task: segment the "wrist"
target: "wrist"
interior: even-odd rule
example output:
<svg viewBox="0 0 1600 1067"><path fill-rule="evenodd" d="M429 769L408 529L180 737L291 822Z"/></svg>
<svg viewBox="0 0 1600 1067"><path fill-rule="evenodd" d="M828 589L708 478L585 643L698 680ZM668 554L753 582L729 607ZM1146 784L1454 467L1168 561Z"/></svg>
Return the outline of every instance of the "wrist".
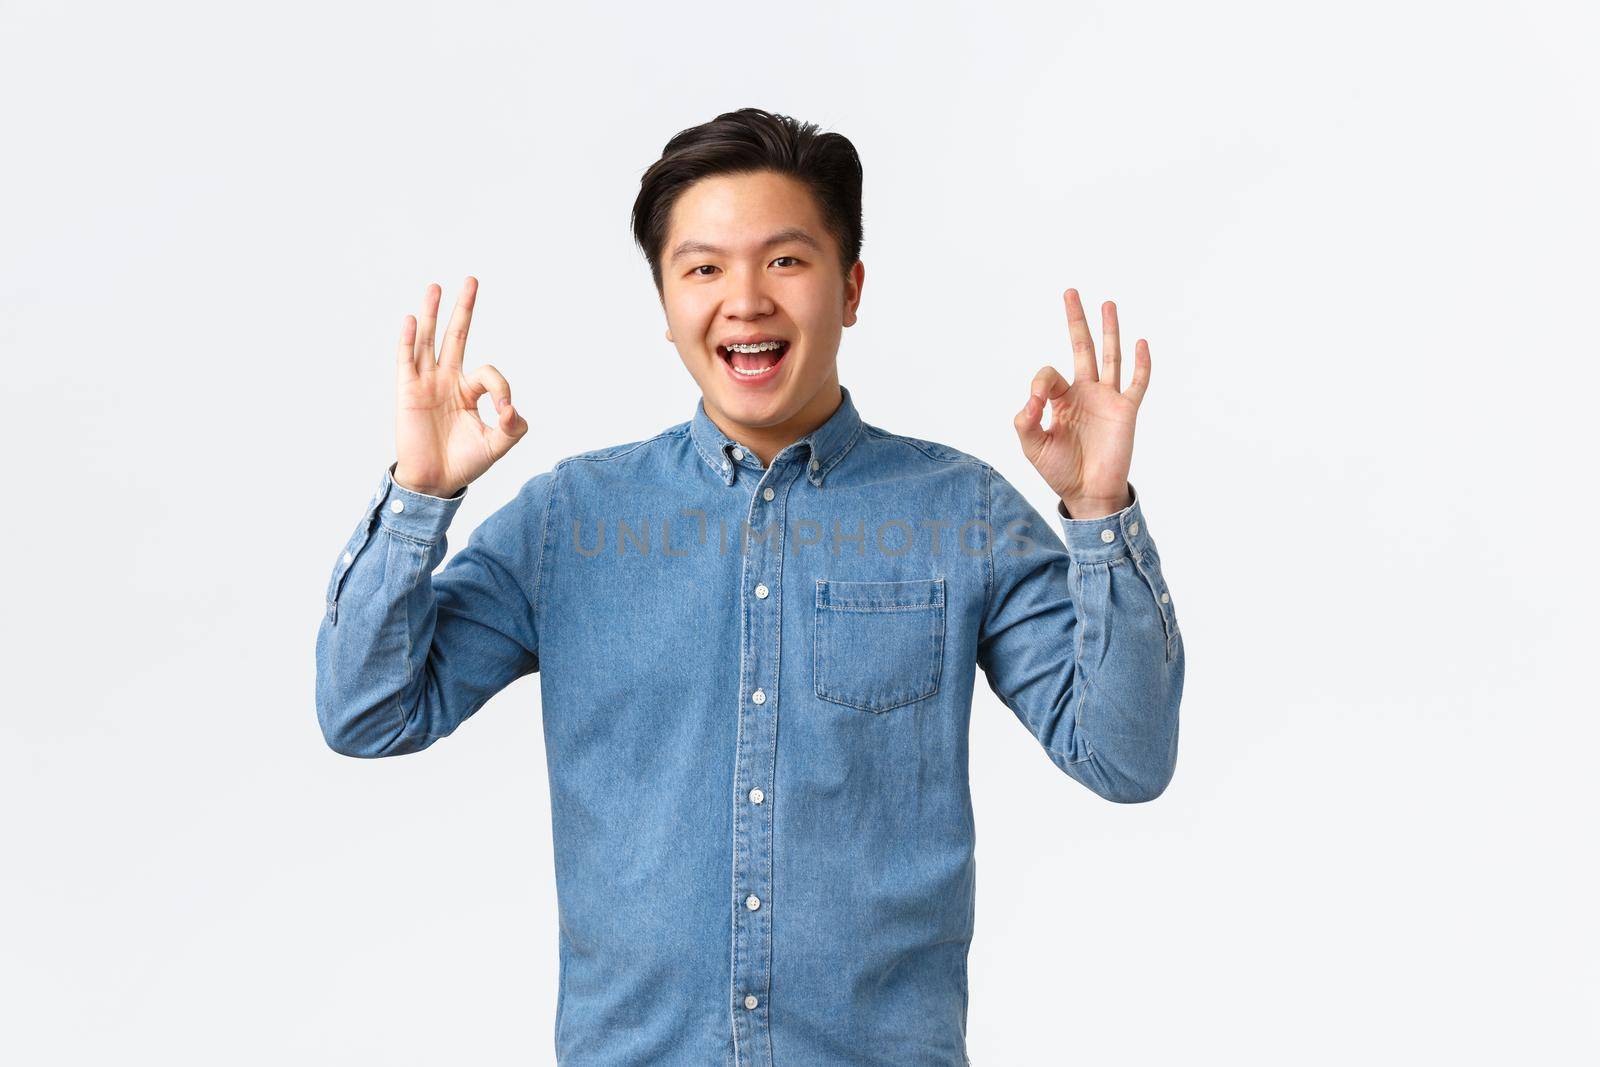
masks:
<svg viewBox="0 0 1600 1067"><path fill-rule="evenodd" d="M391 475L392 481L401 488L413 493L441 498L449 498L455 496L459 491L459 487L434 486L424 482L413 480L396 466Z"/></svg>
<svg viewBox="0 0 1600 1067"><path fill-rule="evenodd" d="M1076 520L1087 520L1098 519L1125 509L1132 504L1132 497L1125 488L1121 497L1064 497L1060 498L1062 508L1068 518Z"/></svg>

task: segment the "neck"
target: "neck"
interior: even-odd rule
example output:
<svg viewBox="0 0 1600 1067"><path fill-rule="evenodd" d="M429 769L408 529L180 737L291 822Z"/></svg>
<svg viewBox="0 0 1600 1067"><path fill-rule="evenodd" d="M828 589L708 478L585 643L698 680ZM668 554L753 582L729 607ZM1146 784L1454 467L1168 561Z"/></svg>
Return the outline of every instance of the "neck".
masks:
<svg viewBox="0 0 1600 1067"><path fill-rule="evenodd" d="M769 465L774 457L786 447L823 424L836 412L842 401L836 370L814 397L801 410L782 422L763 426L745 425L732 420L724 413L707 404L706 413L724 434L754 452L763 466Z"/></svg>

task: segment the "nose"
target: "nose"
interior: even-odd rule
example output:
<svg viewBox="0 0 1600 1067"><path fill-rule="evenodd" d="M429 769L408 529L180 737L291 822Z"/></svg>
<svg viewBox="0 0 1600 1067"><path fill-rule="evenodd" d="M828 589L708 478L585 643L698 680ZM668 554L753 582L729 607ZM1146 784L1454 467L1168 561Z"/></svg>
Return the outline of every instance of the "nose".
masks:
<svg viewBox="0 0 1600 1067"><path fill-rule="evenodd" d="M730 275L724 302L724 310L730 316L743 319L760 317L771 314L773 308L772 302L765 289L765 276L759 271L733 271Z"/></svg>

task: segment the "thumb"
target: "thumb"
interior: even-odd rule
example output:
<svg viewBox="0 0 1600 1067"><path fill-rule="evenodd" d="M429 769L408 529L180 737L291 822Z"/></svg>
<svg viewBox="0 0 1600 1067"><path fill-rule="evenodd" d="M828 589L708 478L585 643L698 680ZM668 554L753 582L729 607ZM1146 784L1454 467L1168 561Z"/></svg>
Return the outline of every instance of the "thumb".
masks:
<svg viewBox="0 0 1600 1067"><path fill-rule="evenodd" d="M1044 396L1031 393L1027 402L1014 418L1014 427L1019 437L1023 452L1031 461L1038 455L1046 440L1047 433L1042 426L1041 420L1045 405Z"/></svg>
<svg viewBox="0 0 1600 1067"><path fill-rule="evenodd" d="M494 397L497 414L495 425L489 431L494 452L497 458L504 455L510 448L528 432L530 426L517 410L508 395Z"/></svg>

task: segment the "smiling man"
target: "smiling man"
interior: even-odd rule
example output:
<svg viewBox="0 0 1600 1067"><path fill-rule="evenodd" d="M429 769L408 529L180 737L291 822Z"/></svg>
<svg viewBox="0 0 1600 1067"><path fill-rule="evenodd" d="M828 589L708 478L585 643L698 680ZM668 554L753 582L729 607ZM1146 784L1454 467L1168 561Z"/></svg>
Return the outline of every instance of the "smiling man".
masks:
<svg viewBox="0 0 1600 1067"><path fill-rule="evenodd" d="M421 751L449 734L516 678L539 672L552 817L560 944L554 1051L563 1067L829 1067L965 1065L976 841L968 775L968 721L977 672L1065 774L1111 802L1138 803L1160 796L1174 774L1185 657L1173 603L1130 473L1135 416L1151 373L1144 341L1123 387L1115 306L1105 303L1100 364L1076 291L1063 294L1074 354L1073 381L1044 366L1012 420L1022 449L1052 496L1061 536L991 464L945 444L892 432L863 420L836 366L843 329L855 323L862 295L860 162L848 139L757 109L741 109L677 134L642 178L632 224L657 286L669 339L702 393L691 416L645 438L568 456L526 482L443 567L447 528L469 485L529 431L496 368L462 369L477 281L466 279L436 360L437 285L401 327L396 454L333 568L317 638L317 716L329 747L367 759ZM486 392L497 409L492 425L476 414Z"/></svg>

